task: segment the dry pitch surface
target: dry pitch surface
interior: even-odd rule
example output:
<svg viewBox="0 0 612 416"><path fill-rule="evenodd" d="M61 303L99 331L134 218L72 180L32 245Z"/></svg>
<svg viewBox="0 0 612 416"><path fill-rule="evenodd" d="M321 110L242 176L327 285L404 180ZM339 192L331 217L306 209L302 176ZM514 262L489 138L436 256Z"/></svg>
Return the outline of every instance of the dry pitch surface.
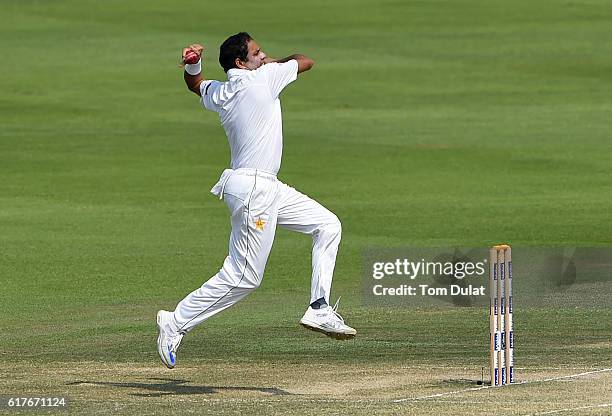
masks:
<svg viewBox="0 0 612 416"><path fill-rule="evenodd" d="M612 369L572 368L527 369L516 368L520 376L516 385L500 388L476 385L480 374L471 374L469 369L458 367L435 368L416 366L328 365L260 363L228 365L224 363L211 363L201 366L180 367L173 370L139 364L108 364L93 362L78 362L38 366L26 364L4 365L0 389L5 394L27 395L28 390L50 395L61 393L69 398L69 411L74 413L123 414L131 413L166 414L173 412L200 414L322 414L416 414L420 415L459 414L490 414L494 412L517 415L538 414L610 414L612 407Z"/></svg>

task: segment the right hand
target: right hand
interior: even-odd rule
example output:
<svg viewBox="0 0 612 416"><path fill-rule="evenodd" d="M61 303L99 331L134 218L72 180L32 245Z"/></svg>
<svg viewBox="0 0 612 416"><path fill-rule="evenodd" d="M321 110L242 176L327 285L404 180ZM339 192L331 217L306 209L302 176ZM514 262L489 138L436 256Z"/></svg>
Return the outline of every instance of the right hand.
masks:
<svg viewBox="0 0 612 416"><path fill-rule="evenodd" d="M186 55L188 51L193 51L195 52L201 57L204 50L203 46L199 44L192 44L182 50L182 57L183 61Z"/></svg>

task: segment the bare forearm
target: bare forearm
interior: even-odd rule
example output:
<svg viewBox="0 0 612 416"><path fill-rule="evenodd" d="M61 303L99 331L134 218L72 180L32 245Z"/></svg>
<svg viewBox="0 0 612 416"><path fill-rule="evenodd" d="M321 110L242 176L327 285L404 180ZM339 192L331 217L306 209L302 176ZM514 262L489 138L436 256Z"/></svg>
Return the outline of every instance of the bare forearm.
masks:
<svg viewBox="0 0 612 416"><path fill-rule="evenodd" d="M184 80L189 90L200 96L200 85L204 78L203 78L201 73L200 73L196 75L191 75L186 72L184 72Z"/></svg>

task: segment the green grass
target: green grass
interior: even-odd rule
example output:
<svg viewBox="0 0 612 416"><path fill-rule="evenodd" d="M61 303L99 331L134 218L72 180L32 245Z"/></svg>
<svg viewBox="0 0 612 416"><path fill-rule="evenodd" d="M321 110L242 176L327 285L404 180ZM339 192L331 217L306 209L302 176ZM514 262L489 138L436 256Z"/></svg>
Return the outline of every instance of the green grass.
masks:
<svg viewBox="0 0 612 416"><path fill-rule="evenodd" d="M611 246L612 162L609 115L612 110L612 6L604 1L429 1L246 2L70 1L4 0L0 17L0 228L0 303L3 365L0 392L26 394L53 392L69 395L77 412L189 412L198 408L222 414L242 412L271 413L358 412L473 413L500 410L524 413L612 402L609 392L587 381L486 393L491 398L507 398L519 407L511 408L470 395L400 407L387 399L458 389L455 379L477 379L487 360L487 319L482 308L440 309L367 308L361 303L362 251L369 247L434 246L484 247L503 240L519 246ZM181 47L194 41L206 45L205 76L225 79L216 61L219 42L239 30L248 30L272 57L298 52L313 56L317 65L283 93L285 148L279 177L333 210L343 222L343 238L334 281L334 296L343 295L341 310L360 335L351 343L335 343L301 330L296 324L309 298L310 240L279 229L262 287L235 308L215 317L186 337L180 351L180 367L169 373L159 366L154 346L156 310L173 307L183 296L216 272L226 254L229 225L226 207L207 192L230 160L227 142L216 115L202 111L195 96L186 91L178 64ZM611 367L610 309L551 308L516 310L517 376L529 380ZM147 380L154 377L184 379L190 385L220 387L217 393L160 387ZM277 387L294 395L282 397L256 391L232 390L231 386ZM170 395L166 402L140 395L152 390ZM94 390L75 383L83 380L109 384ZM541 394L543 405L529 398Z"/></svg>

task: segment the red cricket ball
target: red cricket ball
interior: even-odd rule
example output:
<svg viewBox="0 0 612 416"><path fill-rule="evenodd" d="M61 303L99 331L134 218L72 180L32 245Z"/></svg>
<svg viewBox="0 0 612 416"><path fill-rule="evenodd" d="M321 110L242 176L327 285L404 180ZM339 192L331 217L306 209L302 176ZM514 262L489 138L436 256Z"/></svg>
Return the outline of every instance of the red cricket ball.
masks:
<svg viewBox="0 0 612 416"><path fill-rule="evenodd" d="M185 64L196 64L200 59L200 57L195 51L191 50L186 53L184 58L183 61Z"/></svg>

